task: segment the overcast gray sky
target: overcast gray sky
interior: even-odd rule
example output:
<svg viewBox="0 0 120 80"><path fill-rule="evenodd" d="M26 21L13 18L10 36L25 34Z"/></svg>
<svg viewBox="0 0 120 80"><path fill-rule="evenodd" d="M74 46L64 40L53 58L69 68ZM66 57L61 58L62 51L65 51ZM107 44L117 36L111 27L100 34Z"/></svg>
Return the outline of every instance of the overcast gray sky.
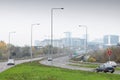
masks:
<svg viewBox="0 0 120 80"><path fill-rule="evenodd" d="M30 45L30 32L31 24L40 23L40 26L35 26L33 29L33 41L36 40L42 40L45 38L49 38L50 34L51 8L58 8L62 7L65 9L63 10L55 10L54 13L54 23L53 21L54 27L54 38L63 38L64 36L64 32L68 31L72 32L72 36L75 37L79 37L85 34L85 28L81 28L77 26L80 25L85 25L89 28L88 29L89 40L92 40L96 38L101 38L104 36L102 35L111 34L115 34L120 35L120 0L0 0L0 40L3 40L8 43L8 36L9 32L16 31L16 33L15 34L11 34L11 42L12 44L21 46L24 45Z"/></svg>

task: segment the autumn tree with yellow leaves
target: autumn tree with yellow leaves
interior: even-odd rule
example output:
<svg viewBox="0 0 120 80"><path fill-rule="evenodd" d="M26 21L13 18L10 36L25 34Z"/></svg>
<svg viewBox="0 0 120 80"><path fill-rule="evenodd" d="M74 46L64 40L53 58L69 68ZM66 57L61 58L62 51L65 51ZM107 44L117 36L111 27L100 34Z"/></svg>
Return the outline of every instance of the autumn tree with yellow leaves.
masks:
<svg viewBox="0 0 120 80"><path fill-rule="evenodd" d="M7 45L4 41L0 41L0 58L5 58L7 54Z"/></svg>

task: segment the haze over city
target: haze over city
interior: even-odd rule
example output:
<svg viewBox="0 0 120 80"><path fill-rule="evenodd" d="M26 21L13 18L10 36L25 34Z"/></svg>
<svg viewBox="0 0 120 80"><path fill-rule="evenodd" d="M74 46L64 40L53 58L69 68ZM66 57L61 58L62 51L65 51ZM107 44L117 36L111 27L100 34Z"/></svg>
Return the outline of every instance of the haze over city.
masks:
<svg viewBox="0 0 120 80"><path fill-rule="evenodd" d="M120 17L120 1L118 0L0 0L0 40L2 40L8 43L9 32L11 32L15 31L16 33L11 35L11 43L15 45L22 46L26 45L30 45L30 41L31 25L37 23L41 24L34 27L33 28L33 43L35 39L36 40L40 40L40 41L46 38L50 38L51 22L51 9L54 8L64 8L64 10L55 10L53 16L53 17L54 39L62 38L65 37L64 34L65 36L64 32L72 32L72 37L83 37L81 36L85 34L85 28L83 27L79 27L79 25L86 25L88 29L88 35L89 40L93 40L97 38L101 38L105 35L109 34L118 35L120 34L120 23L119 25Z"/></svg>

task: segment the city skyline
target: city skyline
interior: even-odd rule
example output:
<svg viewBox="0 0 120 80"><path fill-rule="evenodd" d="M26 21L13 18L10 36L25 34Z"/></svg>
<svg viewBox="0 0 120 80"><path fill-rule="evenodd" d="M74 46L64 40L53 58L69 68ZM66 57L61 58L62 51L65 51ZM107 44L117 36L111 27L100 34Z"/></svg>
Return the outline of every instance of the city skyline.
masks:
<svg viewBox="0 0 120 80"><path fill-rule="evenodd" d="M111 34L116 35L120 35L120 23L119 25L120 17L120 1L118 0L19 0L14 0L8 1L10 0L3 0L5 1L0 0L0 29L0 40L2 40L8 43L8 40L9 32L15 31L16 33L11 35L11 42L12 44L22 46L26 45L30 45L30 28L32 24L38 23L41 25L33 27L33 41L35 40L39 40L41 41L46 38L50 38L50 28L51 22L50 24L51 18L50 19L51 12L51 8L59 8L63 7L65 9L63 10L55 10L54 13L53 25L54 31L54 39L66 37L63 35L65 35L64 32L72 32L73 37L83 37L81 36L85 34L85 28L83 27L79 27L79 25L86 25L88 29L89 40L93 40L97 38L103 38L104 35L109 35Z"/></svg>

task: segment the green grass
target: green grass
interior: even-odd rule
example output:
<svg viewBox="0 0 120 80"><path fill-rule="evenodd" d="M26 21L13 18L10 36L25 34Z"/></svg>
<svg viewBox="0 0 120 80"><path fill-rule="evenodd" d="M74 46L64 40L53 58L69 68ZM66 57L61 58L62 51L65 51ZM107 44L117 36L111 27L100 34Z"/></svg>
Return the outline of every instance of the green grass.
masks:
<svg viewBox="0 0 120 80"><path fill-rule="evenodd" d="M1 73L0 74L0 80L120 80L120 75L108 73L107 74L103 73L88 72L75 70L72 70L59 68L47 66L42 65L37 62L33 62L31 63L26 63L18 65L7 70Z"/></svg>
<svg viewBox="0 0 120 80"><path fill-rule="evenodd" d="M80 67L91 68L95 68L99 66L98 64L94 64L86 63L73 63L75 64L70 64L68 65ZM120 67L117 66L115 69L115 70L119 70L120 72Z"/></svg>
<svg viewBox="0 0 120 80"><path fill-rule="evenodd" d="M88 64L80 63L82 64L78 63L80 64L77 63L73 63L75 64L70 64L68 65L75 66L82 67L91 68L95 68L99 66L100 65L94 64Z"/></svg>
<svg viewBox="0 0 120 80"><path fill-rule="evenodd" d="M116 67L116 70L120 70L120 67Z"/></svg>

